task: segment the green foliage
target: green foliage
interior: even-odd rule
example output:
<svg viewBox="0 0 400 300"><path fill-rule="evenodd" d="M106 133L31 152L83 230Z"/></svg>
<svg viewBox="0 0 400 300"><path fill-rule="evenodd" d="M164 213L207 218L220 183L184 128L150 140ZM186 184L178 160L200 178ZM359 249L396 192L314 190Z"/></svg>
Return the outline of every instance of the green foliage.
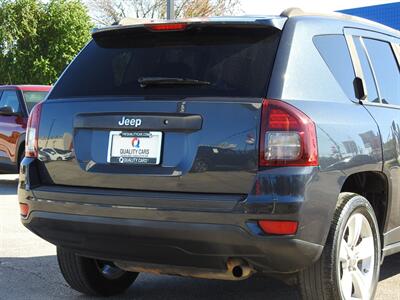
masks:
<svg viewBox="0 0 400 300"><path fill-rule="evenodd" d="M89 41L92 25L85 6L78 0L51 0L45 3L38 0L0 0L0 83L7 84L50 84L54 82L66 66L75 56L82 47Z"/></svg>

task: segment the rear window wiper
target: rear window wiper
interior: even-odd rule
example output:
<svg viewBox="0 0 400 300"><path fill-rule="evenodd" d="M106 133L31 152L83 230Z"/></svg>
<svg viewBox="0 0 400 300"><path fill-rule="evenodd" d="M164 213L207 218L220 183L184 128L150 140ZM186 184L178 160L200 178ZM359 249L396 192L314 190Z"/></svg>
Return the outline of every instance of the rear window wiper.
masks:
<svg viewBox="0 0 400 300"><path fill-rule="evenodd" d="M138 79L138 81L141 87L144 88L148 86L163 85L210 85L211 83L207 81L203 81L199 80L186 78L164 77L142 77Z"/></svg>

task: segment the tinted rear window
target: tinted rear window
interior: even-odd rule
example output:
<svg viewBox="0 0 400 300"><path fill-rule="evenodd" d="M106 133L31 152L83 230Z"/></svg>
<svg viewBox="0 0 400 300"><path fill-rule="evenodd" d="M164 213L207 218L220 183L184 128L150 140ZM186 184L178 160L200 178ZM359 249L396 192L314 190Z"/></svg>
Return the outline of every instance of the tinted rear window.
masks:
<svg viewBox="0 0 400 300"><path fill-rule="evenodd" d="M266 90L273 64L280 34L277 30L270 28L236 28L204 27L181 32L161 33L150 32L145 29L137 30L121 30L98 37L86 47L70 66L53 89L50 98L89 97L104 96L224 96L245 97L260 97L265 96ZM183 86L184 85L141 87L137 80L143 77L160 77L193 79L210 82L210 85Z"/></svg>
<svg viewBox="0 0 400 300"><path fill-rule="evenodd" d="M347 96L352 100L356 98L353 83L355 76L351 59L349 50L344 35L322 35L320 36L316 36L312 39L315 45L337 81Z"/></svg>

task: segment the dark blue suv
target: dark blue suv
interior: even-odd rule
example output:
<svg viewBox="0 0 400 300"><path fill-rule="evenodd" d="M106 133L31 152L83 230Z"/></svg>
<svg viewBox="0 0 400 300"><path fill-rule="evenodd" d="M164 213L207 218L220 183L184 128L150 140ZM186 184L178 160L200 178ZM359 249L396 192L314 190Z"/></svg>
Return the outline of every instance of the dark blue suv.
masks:
<svg viewBox="0 0 400 300"><path fill-rule="evenodd" d="M94 31L93 38L64 72L45 101L35 107L30 116L27 133L26 156L21 165L19 191L22 222L30 230L57 246L60 269L69 285L80 292L95 295L112 295L122 292L130 286L140 272L147 272L229 280L243 280L255 274L275 275L298 286L302 299L373 299L383 257L400 251L400 33L381 25L343 15L313 15L291 8L280 16L195 19L170 22L114 26ZM64 160L41 156L54 144L69 157Z"/></svg>

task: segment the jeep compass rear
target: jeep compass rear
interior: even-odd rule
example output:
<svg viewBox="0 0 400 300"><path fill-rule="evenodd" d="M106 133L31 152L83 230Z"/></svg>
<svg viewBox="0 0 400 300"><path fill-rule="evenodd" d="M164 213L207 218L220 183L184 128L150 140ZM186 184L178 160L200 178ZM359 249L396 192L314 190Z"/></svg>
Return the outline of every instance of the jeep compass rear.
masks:
<svg viewBox="0 0 400 300"><path fill-rule="evenodd" d="M80 292L95 295L114 295L127 289L141 272L241 281L256 273L280 276L298 284L304 299L368 299L374 295L379 272L380 252L380 233L385 207L370 202L386 195L381 184L382 157L378 125L357 98L357 82L343 29L344 20L286 15L279 17L247 18L219 18L111 27L93 32L93 38L62 75L45 101L34 107L29 119L25 157L20 174L19 199L23 224L36 234L56 245L60 268L69 285ZM344 66L351 76L334 79L336 64L331 69L324 48L332 40L338 56L343 55ZM68 159L58 159L41 155L55 145ZM371 201L367 201L362 188L356 189L356 184L369 186ZM345 87L350 86L352 100L346 97ZM375 217L382 211L382 220Z"/></svg>

